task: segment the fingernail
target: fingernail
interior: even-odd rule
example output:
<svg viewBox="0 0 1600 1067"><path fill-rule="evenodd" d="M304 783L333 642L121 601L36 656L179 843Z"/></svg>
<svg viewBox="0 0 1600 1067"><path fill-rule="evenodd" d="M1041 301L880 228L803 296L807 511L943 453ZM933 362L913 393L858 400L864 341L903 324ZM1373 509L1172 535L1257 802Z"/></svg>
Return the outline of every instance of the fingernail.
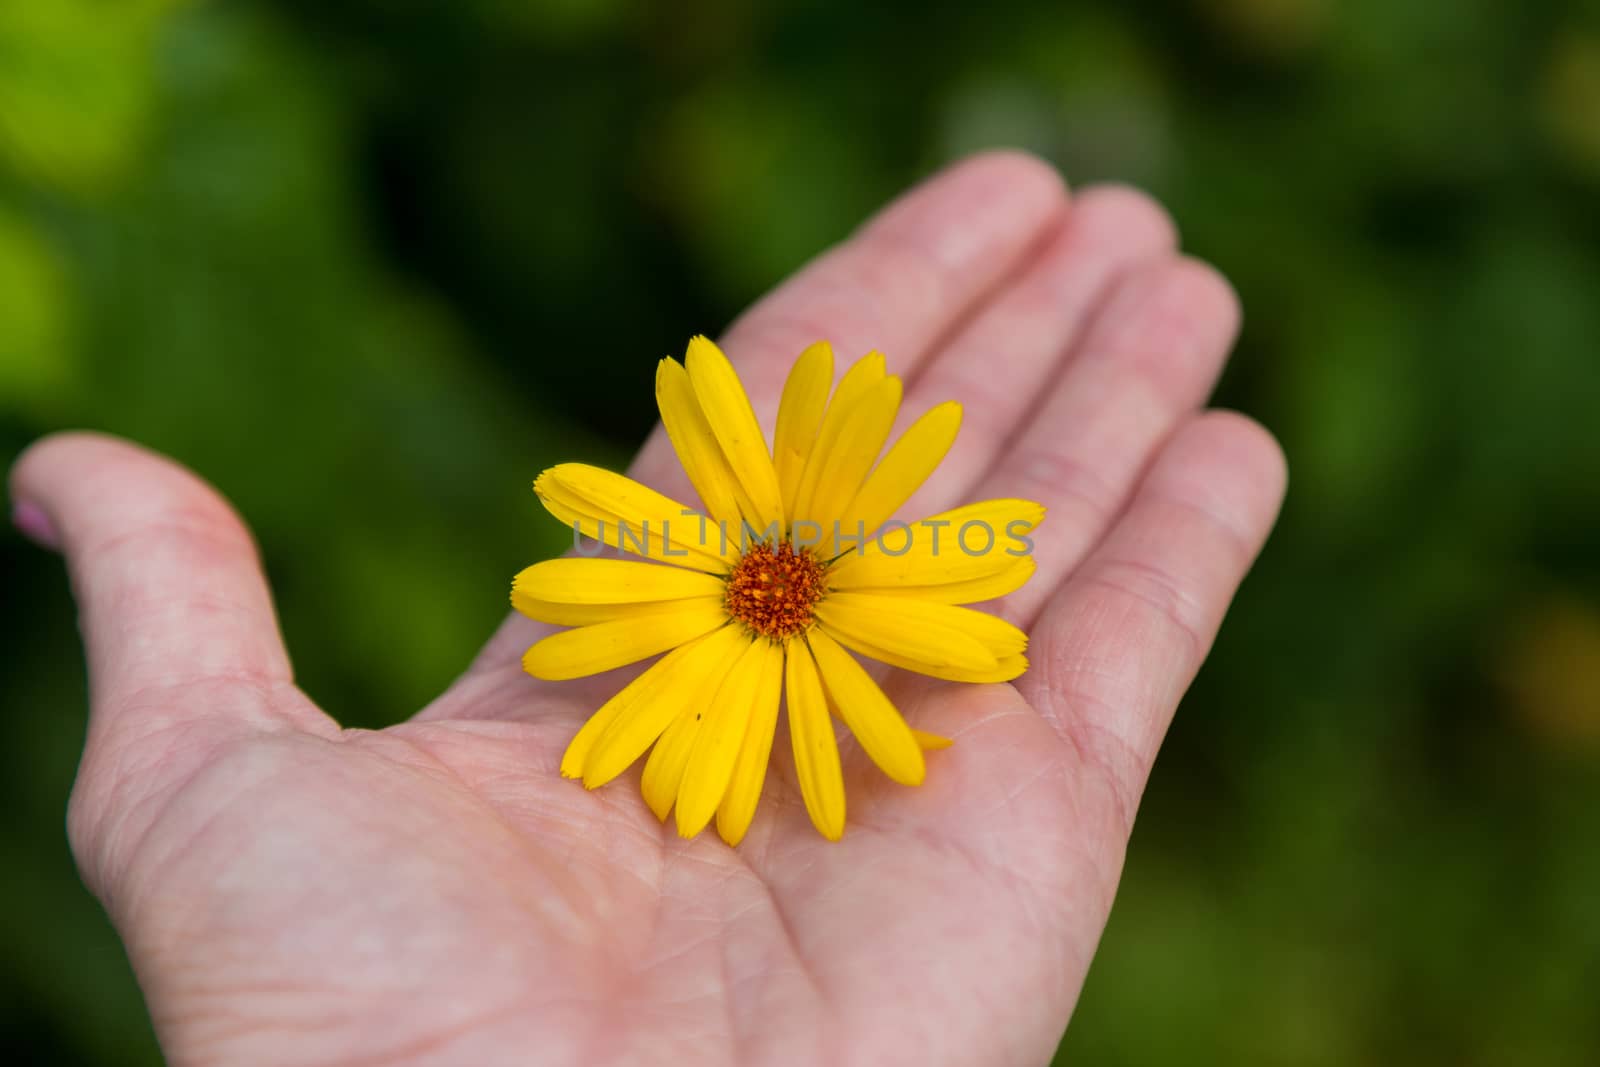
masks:
<svg viewBox="0 0 1600 1067"><path fill-rule="evenodd" d="M42 508L28 500L18 500L13 503L12 514L12 522L22 534L41 547L53 550L59 550L59 539L52 523Z"/></svg>

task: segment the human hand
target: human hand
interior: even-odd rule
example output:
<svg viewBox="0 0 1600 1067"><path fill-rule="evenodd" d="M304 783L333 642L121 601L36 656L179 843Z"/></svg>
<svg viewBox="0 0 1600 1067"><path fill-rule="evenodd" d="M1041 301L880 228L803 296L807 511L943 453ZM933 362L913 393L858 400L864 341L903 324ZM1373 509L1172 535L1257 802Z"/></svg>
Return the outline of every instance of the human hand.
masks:
<svg viewBox="0 0 1600 1067"><path fill-rule="evenodd" d="M1218 274L1176 254L1171 223L1141 194L1107 186L1066 197L1053 171L1022 156L999 154L963 162L910 193L746 313L723 340L767 426L791 358L819 336L847 355L878 347L907 382L907 418L951 397L965 403L964 433L904 514L922 516L979 496L1034 498L1051 510L1034 534L1037 575L996 610L1031 633L1031 670L1011 685L966 686L895 674L887 688L913 726L955 738L917 790L886 782L856 749L844 750L851 823L838 844L813 833L781 742L754 827L737 850L706 834L688 842L653 817L634 787L586 791L557 773L563 748L616 682L540 683L521 672L520 653L548 628L513 615L461 679L410 721L383 731L344 730L295 687L250 536L221 498L174 464L106 437L66 434L35 444L11 473L22 525L63 550L81 606L92 710L68 827L77 862L123 937L171 1063L1038 1063L1048 1059L1072 1010L1110 906L1138 799L1166 726L1275 515L1284 487L1283 459L1267 433L1239 415L1200 412L1238 327L1235 300ZM693 496L659 427L629 473L679 499Z"/></svg>

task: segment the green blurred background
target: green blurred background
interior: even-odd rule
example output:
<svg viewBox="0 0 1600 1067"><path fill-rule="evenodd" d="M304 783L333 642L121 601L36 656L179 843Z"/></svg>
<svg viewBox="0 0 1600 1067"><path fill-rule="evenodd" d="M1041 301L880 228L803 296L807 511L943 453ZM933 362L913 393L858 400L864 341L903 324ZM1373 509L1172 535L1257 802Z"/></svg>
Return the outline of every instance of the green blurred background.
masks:
<svg viewBox="0 0 1600 1067"><path fill-rule="evenodd" d="M982 5L497 0L189 3L0 0L0 459L54 427L99 426L173 454L224 488L258 531L303 685L348 725L402 718L447 682L502 615L507 577L561 541L527 492L532 474L561 457L621 463L649 425L653 361L735 312L890 195L945 160L989 144L1031 147L1077 182L1112 177L1146 186L1172 206L1192 252L1216 262L1240 288L1248 325L1221 395L1279 432L1294 467L1289 507L1163 751L1135 837L1126 880L1062 1057L1091 1064L1594 1064L1600 1056L1600 43L1600 3L1278 0ZM11 1063L139 1064L159 1059L120 945L72 869L61 824L83 726L84 686L71 606L58 562L7 530L0 538L6 743L0 752L0 1057Z"/></svg>

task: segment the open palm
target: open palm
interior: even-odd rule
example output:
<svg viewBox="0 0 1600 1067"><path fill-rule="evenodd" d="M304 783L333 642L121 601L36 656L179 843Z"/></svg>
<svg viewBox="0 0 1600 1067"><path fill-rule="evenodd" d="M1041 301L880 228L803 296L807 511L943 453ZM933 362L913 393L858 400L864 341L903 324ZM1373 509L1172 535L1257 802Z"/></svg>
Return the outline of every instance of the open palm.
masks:
<svg viewBox="0 0 1600 1067"><path fill-rule="evenodd" d="M452 688L407 723L382 731L343 730L295 687L248 533L215 493L169 462L108 438L65 434L34 445L12 471L20 524L65 551L81 606L91 674L92 720L68 823L77 860L125 939L164 1048L173 1063L1043 1063L1069 1018L1110 906L1138 799L1161 738L1276 510L1284 487L1283 460L1268 434L1241 416L1201 410L1237 328L1237 305L1216 272L1177 255L1171 223L1146 197L1112 186L1067 195L1052 170L1026 157L997 153L963 162L908 194L748 312L723 338L768 428L790 358L820 336L844 354L880 348L906 382L908 418L949 397L967 409L962 439L904 513L913 519L978 496L1035 498L1051 509L1035 536L1036 578L995 609L1031 632L1031 670L1012 685L960 686L897 673L886 686L912 725L954 738L916 790L891 783L846 745L849 828L837 844L811 830L781 735L755 825L737 850L709 834L683 841L623 782L590 793L557 773L564 746L617 680L541 684L522 673L517 657L544 629L514 616ZM670 495L691 493L659 428L630 473Z"/></svg>

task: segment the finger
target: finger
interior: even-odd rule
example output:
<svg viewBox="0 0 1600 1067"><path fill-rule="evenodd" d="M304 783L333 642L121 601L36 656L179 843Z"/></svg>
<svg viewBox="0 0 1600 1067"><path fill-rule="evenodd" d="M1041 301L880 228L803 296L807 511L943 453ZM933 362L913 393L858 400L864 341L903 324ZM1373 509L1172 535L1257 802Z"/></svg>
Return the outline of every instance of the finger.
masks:
<svg viewBox="0 0 1600 1067"><path fill-rule="evenodd" d="M892 202L845 242L824 253L744 313L726 332L722 345L737 368L765 432L771 432L782 385L795 358L814 341L828 340L834 348L839 370L873 348L886 353L891 373L908 374L922 361L935 342L1018 265L1060 217L1067 200L1061 178L1048 164L1026 154L996 151L958 162ZM663 432L658 426L631 467L630 475L670 495L692 493Z"/></svg>
<svg viewBox="0 0 1600 1067"><path fill-rule="evenodd" d="M123 441L90 433L54 435L33 445L17 461L11 472L11 491L17 507L43 515L65 557L79 605L88 663L91 701L91 735L125 715L160 715L169 721L189 715L258 714L259 701L218 702L190 708L170 695L198 683L263 688L289 684L292 674L251 537L229 506L197 477L168 460Z"/></svg>
<svg viewBox="0 0 1600 1067"><path fill-rule="evenodd" d="M1149 263L1122 278L1086 333L1078 351L1027 424L981 483L983 497L1034 499L1048 507L1047 518L1033 533L1036 573L1028 583L999 603L998 611L1026 629L1061 580L1073 571L1108 529L1131 495L1142 471L1174 428L1200 406L1213 388L1239 327L1238 303L1229 284L1213 268L1192 260L1173 259Z"/></svg>
<svg viewBox="0 0 1600 1067"><path fill-rule="evenodd" d="M1168 214L1151 198L1124 186L1087 187L1075 195L1060 226L1024 271L972 317L928 362L907 391L896 434L933 406L954 398L964 405L959 440L926 484L900 511L910 521L965 502L1008 445L1048 384L1061 374L1099 304L1117 278L1137 264L1171 258L1178 237Z"/></svg>
<svg viewBox="0 0 1600 1067"><path fill-rule="evenodd" d="M1208 412L1191 419L1162 450L1128 508L1106 539L1052 598L1035 628L1030 652L1031 670L1016 683L1020 691L1076 749L1086 765L1103 771L1128 829L1159 745L1179 701L1208 652L1227 605L1261 547L1275 519L1286 485L1286 467L1279 445L1257 423L1234 413Z"/></svg>

